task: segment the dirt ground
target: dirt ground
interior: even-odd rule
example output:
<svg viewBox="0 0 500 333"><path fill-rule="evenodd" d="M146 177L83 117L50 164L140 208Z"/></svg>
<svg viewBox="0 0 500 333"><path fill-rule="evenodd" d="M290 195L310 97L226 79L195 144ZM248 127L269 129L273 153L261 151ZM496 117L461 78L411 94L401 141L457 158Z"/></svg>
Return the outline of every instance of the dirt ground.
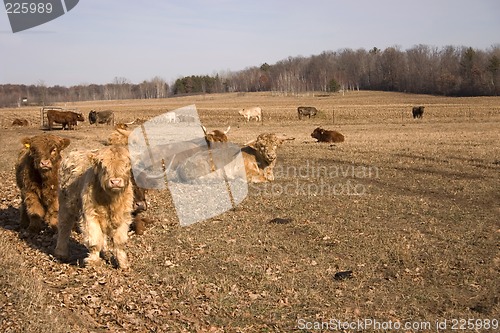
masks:
<svg viewBox="0 0 500 333"><path fill-rule="evenodd" d="M145 120L180 107L195 104L202 122L209 130L231 128L228 137L240 145L267 131L295 138L280 146L274 183L250 184L248 197L234 210L188 227L180 227L169 191L149 190L147 216L155 221L142 236L131 233L127 248L132 269L124 271L107 264L96 267L81 267L85 252L78 234L73 235L71 263L60 263L52 255L56 240L47 230L36 236L18 228L19 192L15 184L14 167L22 137L41 134L39 108L0 109L0 331L5 332L347 332L428 332L445 331L490 332L499 327L500 269L500 97L453 98L377 92L350 92L343 94L282 95L267 93L204 95L148 101L141 100L68 103L62 107L76 108L86 115L91 109L115 111L117 121ZM113 129L105 125L94 126L81 122L76 130L53 132L71 139L70 149L100 148ZM338 130L347 138L342 144L318 144L309 135L316 126ZM238 109L261 105L264 115L264 123L246 122L237 113ZM296 108L300 106L315 106L321 111L316 118L298 120ZM414 120L411 116L412 105L425 105L424 119ZM14 118L29 119L30 127L11 127Z"/></svg>

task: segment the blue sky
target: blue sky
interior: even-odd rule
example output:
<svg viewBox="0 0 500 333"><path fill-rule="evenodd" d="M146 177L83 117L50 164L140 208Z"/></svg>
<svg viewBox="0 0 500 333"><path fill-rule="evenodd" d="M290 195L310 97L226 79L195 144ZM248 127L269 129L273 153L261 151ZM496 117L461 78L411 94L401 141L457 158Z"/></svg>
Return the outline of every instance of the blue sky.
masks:
<svg viewBox="0 0 500 333"><path fill-rule="evenodd" d="M172 0L81 0L74 9L57 19L26 31L12 34L6 12L0 12L0 83L13 83L57 85L100 84L112 82L115 77L124 77L134 84L159 76L170 83L181 76L213 74L225 71L235 71L267 62L271 64L291 56L308 56L330 50L351 49L397 46L404 50L419 44L440 47L451 45L472 47L485 50L500 43L500 0L357 0L353 1L321 0Z"/></svg>

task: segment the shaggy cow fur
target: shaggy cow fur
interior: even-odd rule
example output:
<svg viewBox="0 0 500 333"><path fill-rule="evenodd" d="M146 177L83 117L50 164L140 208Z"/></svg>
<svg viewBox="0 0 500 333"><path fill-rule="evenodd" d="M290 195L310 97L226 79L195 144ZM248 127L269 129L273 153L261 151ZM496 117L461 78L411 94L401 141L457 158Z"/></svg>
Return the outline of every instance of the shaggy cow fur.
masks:
<svg viewBox="0 0 500 333"><path fill-rule="evenodd" d="M111 242L113 253L119 267L126 269L129 265L124 246L128 238L128 232L131 222L131 216L134 196L130 174L130 159L128 150L122 146L109 146L89 155L91 167L81 172L80 168L84 163L78 162L79 157L63 161L61 169L61 186L60 197L61 209L59 213L59 230L57 244L55 251L56 256L63 258L68 258L68 244L71 231L75 222L78 221L83 235L84 242L89 251L89 256L84 260L88 264L99 262L101 252L106 253L108 238Z"/></svg>
<svg viewBox="0 0 500 333"><path fill-rule="evenodd" d="M325 130L319 127L312 132L311 137L315 138L320 142L343 142L344 140L344 136L340 133L336 131L332 130Z"/></svg>
<svg viewBox="0 0 500 333"><path fill-rule="evenodd" d="M20 224L23 229L27 227L32 232L39 232L43 226L43 221L53 228L57 228L57 218L59 207L57 190L59 186L58 177L58 171L61 159L60 152L70 144L69 139L53 135L40 135L29 138L28 137L21 139L24 146L19 155L16 165L16 182L21 192L21 198L22 200L20 210L21 215Z"/></svg>
<svg viewBox="0 0 500 333"><path fill-rule="evenodd" d="M247 178L247 181L254 183L265 182L274 180L274 167L276 163L277 153L278 147L286 140L293 140L293 138L287 139L279 138L275 133L265 133L259 135L254 143L246 146L241 149L243 156Z"/></svg>
<svg viewBox="0 0 500 333"><path fill-rule="evenodd" d="M152 220L148 218L143 216L142 213L147 210L147 203L146 198L147 190L138 186L135 181L132 174L131 179L133 185L134 197L134 203L132 215L133 219L130 229L138 235L142 235L144 232L147 226L153 222ZM115 131L111 133L108 139L108 145L119 145L128 146L128 138L131 132L122 128L119 124L115 126Z"/></svg>

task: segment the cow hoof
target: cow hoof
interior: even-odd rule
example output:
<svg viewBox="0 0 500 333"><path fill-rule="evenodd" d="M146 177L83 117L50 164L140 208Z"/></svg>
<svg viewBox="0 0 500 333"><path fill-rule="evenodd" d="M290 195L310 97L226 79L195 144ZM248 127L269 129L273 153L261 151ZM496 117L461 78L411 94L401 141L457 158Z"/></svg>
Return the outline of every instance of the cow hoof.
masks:
<svg viewBox="0 0 500 333"><path fill-rule="evenodd" d="M34 221L32 220L29 225L28 227L28 231L31 233L35 234L40 233L40 232L43 228L43 226L41 221Z"/></svg>
<svg viewBox="0 0 500 333"><path fill-rule="evenodd" d="M69 256L69 251L66 249L61 249L56 247L56 248L54 252L54 256L59 259L63 261L67 260Z"/></svg>

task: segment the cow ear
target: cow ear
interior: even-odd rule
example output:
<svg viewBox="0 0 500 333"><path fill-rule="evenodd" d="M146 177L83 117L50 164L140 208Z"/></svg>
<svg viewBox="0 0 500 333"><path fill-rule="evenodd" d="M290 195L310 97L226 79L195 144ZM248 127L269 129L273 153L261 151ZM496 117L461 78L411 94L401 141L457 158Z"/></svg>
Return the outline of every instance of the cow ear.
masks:
<svg viewBox="0 0 500 333"><path fill-rule="evenodd" d="M96 166L99 162L99 161L96 154L92 152L90 153L88 153L87 157L89 161L90 161L93 166Z"/></svg>
<svg viewBox="0 0 500 333"><path fill-rule="evenodd" d="M26 148L30 148L31 142L31 138L29 137L24 137L21 141L21 142Z"/></svg>
<svg viewBox="0 0 500 333"><path fill-rule="evenodd" d="M60 138L58 145L59 150L62 150L69 146L70 142L71 141L67 138Z"/></svg>

